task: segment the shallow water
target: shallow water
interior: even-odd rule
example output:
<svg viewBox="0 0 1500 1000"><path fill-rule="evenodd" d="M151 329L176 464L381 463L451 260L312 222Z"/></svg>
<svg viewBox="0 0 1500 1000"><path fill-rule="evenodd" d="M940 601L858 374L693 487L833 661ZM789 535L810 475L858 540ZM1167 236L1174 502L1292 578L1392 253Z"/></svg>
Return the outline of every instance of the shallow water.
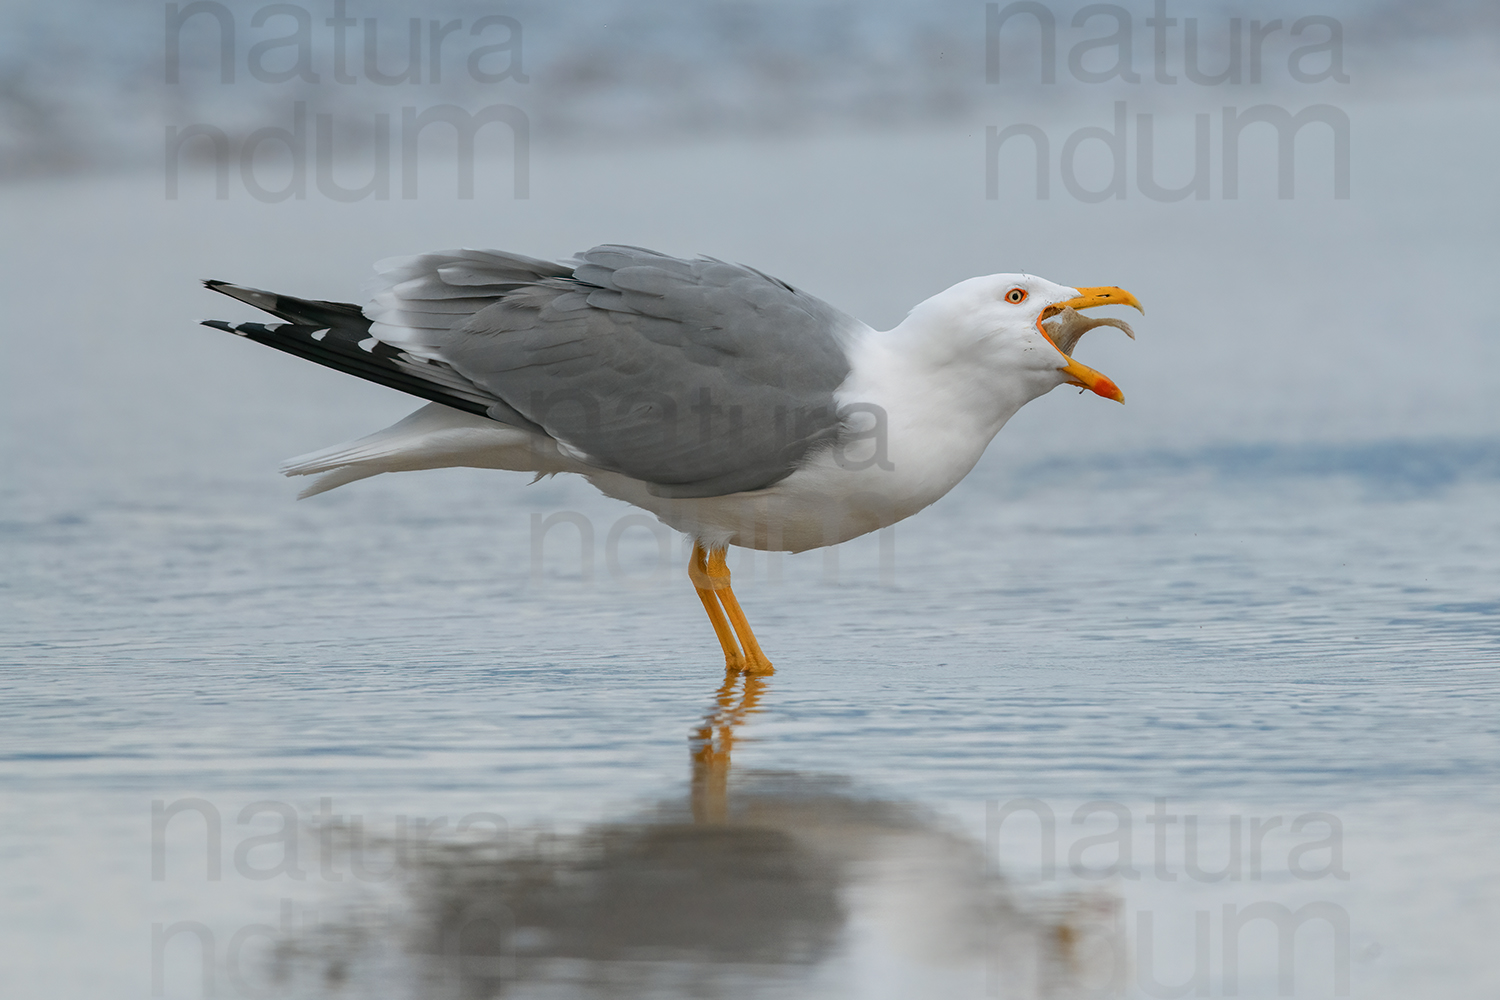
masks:
<svg viewBox="0 0 1500 1000"><path fill-rule="evenodd" d="M1278 946L1268 921L1227 932L1253 906L1312 907L1288 972L1295 995L1492 997L1500 981L1486 937L1500 911L1493 828L1500 805L1500 457L1479 305L1461 295L1496 209L1492 190L1458 213L1450 188L1415 193L1432 215L1413 238L1398 189L1400 143L1367 170L1386 215L1320 203L1181 206L990 205L949 185L904 189L904 172L938 174L971 153L968 136L933 135L639 152L610 161L614 182L644 191L635 207L585 189L599 161L556 154L537 173L558 186L475 224L471 204L349 206L162 201L156 177L0 190L31 241L6 244L9 436L4 446L5 727L0 732L6 997L201 996L200 928L218 995L478 995L503 986L513 995L1032 996L1102 989L1151 996L1203 969L1210 994L1277 996ZM583 484L460 470L381 478L299 504L272 470L278 459L376 429L412 408L400 398L191 325L227 310L189 282L214 275L310 294L351 298L370 258L482 240L537 255L615 239L749 260L878 322L996 255L998 222L1035 225L1034 252L1059 280L1121 283L1153 309L1135 345L1094 334L1079 354L1125 386L1130 407L1058 393L1025 409L953 495L889 533L799 557L735 556L737 590L778 672L753 690L726 688L708 624L681 570L685 550ZM1318 311L1328 288L1393 258L1452 308L1413 350L1408 309L1351 298L1344 324L1321 312L1320 339L1266 324L1253 290L1288 275L1291 306ZM782 199L859 238L846 255L786 239L766 208ZM478 897L522 924L476 923L460 966L442 964L444 929ZM882 282L880 269L934 212L948 234ZM892 181L846 192L814 181L878 158ZM1368 136L1396 135L1428 111L1366 115ZM354 868L356 818L371 872L395 862L398 878L369 882ZM210 879L205 815L221 823L219 879ZM730 205L705 178L729 174L748 192ZM716 920L767 948L723 947ZM731 856L773 873L749 890ZM669 192L703 214L649 212ZM1230 228L1211 261L1193 242ZM540 532L539 521L562 511L582 517ZM1334 360L1360 379L1326 380Z"/></svg>
<svg viewBox="0 0 1500 1000"><path fill-rule="evenodd" d="M1206 456L1179 456L1182 471L1146 458L1135 472L1050 469L1033 488L988 481L898 530L884 585L878 540L846 547L835 570L818 554L744 568L740 592L779 666L737 725L726 796L735 803L741 770L849 778L862 796L937 812L995 871L1025 886L1022 910L1042 921L1074 890L1098 893L1130 914L1155 913L1164 983L1187 976L1194 912L1266 902L1328 902L1348 913L1351 944L1305 943L1298 995L1325 995L1329 969L1346 960L1360 995L1401 995L1400 982L1449 983L1455 995L1483 995L1477 938L1495 904L1488 834L1500 769L1493 701L1497 603L1474 599L1500 562L1500 484L1492 475L1441 487L1350 476L1224 476ZM309 833L302 851L308 878L255 880L244 873L277 866L275 845L237 856L250 835L276 831L276 814L239 818L251 802L284 802L300 824L355 813L388 840L398 817L497 814L519 831L630 822L653 800L690 796L692 740L716 704L717 655L690 589L678 578L627 586L600 568L590 584L554 535L537 578L526 563L528 510L579 509L604 526L624 512L567 485L539 501L522 489L496 498L490 476L459 473L378 484L312 504L265 509L227 489L216 510L120 500L8 524L27 637L12 645L5 771L13 939L33 942L19 966L22 983L44 984L80 913L111 928L115 945L58 974L73 995L87 994L88 977L149 972L149 924L199 920L219 932L274 920L281 898L323 915L355 905L363 889L348 871L332 883ZM1174 815L1200 817L1206 872L1241 859L1243 882L1155 878L1150 814L1161 797ZM1310 814L1337 817L1342 861L1322 847L1289 868L1288 852L1329 832L1271 835L1261 878L1248 876L1249 842L1230 850L1227 818ZM151 880L151 802L204 798L224 823L223 880L205 882L200 820L174 819L162 881ZM1071 826L1072 809L1101 798L1124 808L1141 879L1078 878L1110 863L1118 846L1069 857L1069 847L1111 825ZM1059 877L1045 878L1035 823L1011 820L1002 839L987 809L1031 796L1056 813ZM618 554L619 571L649 581L658 553L644 530ZM192 948L175 945L165 961L177 995L195 995ZM829 969L886 951L835 937ZM993 981L994 949L962 958L974 989ZM1180 825L1167 843L1164 871L1184 873ZM364 932L406 942L416 931L385 921ZM957 906L948 881L935 881L930 907ZM944 838L895 856L947 856ZM953 973L950 960L918 962L919 977ZM1290 871L1337 868L1350 876L1299 880ZM1250 981L1269 989L1275 962L1265 957ZM352 980L369 985L370 970L353 961Z"/></svg>

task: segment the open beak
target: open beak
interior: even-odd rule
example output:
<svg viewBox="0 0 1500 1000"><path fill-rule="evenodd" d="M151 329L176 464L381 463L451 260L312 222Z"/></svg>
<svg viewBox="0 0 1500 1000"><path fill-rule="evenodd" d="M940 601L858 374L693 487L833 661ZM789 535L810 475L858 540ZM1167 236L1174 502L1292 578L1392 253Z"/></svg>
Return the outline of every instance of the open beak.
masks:
<svg viewBox="0 0 1500 1000"><path fill-rule="evenodd" d="M1075 289L1079 294L1070 300L1047 306L1038 317L1036 327L1052 343L1052 339L1042 325L1042 321L1070 308L1076 310L1102 305L1129 305L1144 314L1144 309L1132 293L1114 286L1100 286ZM1067 364L1059 368L1068 378L1069 383L1085 388L1100 396L1124 403L1123 393L1108 377L1076 361L1064 353Z"/></svg>

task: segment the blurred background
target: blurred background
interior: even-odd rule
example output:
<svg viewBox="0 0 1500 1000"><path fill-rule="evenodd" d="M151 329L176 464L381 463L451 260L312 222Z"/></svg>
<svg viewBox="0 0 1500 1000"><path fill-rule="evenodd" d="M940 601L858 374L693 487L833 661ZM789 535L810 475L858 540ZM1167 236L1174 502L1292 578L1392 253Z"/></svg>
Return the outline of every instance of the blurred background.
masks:
<svg viewBox="0 0 1500 1000"><path fill-rule="evenodd" d="M1500 352L1490 315L1500 218L1500 12L1491 4L1453 2L799 3L10 2L0 12L0 290L5 355L0 528L5 726L0 728L0 991L6 996L1321 996L1490 998L1500 985L1486 931L1499 919L1497 669L1500 664ZM779 671L762 684L726 681L673 536L581 483L460 469L381 477L297 504L278 462L394 423L418 403L196 324L257 317L197 284L212 277L314 298L360 302L375 259L467 245L557 259L606 241L749 263L884 329L925 297L974 274L1026 270L1069 285L1120 284L1146 303L1134 341L1102 328L1077 353L1122 386L1128 405L1058 391L1025 407L951 496L893 530L806 555L733 554L738 593Z"/></svg>

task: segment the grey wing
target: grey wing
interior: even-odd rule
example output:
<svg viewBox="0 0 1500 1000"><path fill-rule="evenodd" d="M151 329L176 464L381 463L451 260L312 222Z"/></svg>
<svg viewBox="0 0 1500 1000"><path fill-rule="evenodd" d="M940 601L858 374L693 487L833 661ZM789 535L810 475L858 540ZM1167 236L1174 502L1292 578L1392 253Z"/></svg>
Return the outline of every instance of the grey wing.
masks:
<svg viewBox="0 0 1500 1000"><path fill-rule="evenodd" d="M841 427L833 393L850 372L845 343L858 322L821 301L752 269L707 258L684 260L633 247L605 245L580 254L574 268L491 251L451 251L386 264L386 286L367 310L375 337L413 353L441 360L505 402L491 416L510 423L518 414L586 463L645 481L660 496L703 497L764 488L789 475L814 449L837 440Z"/></svg>

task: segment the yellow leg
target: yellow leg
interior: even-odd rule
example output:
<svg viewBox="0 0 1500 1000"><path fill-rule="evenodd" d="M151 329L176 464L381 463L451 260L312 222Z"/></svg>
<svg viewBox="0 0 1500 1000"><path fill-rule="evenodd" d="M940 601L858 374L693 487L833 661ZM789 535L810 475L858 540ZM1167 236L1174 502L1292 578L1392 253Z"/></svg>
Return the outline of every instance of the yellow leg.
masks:
<svg viewBox="0 0 1500 1000"><path fill-rule="evenodd" d="M730 581L730 572L727 566L725 549L718 549L708 554L707 575L713 584L713 589L743 649L745 664L741 669L750 674L768 675L774 673L774 667L762 650L731 588Z"/></svg>
<svg viewBox="0 0 1500 1000"><path fill-rule="evenodd" d="M716 583L709 575L706 551L695 542L689 567L689 573L725 655L727 671L742 672L746 669L746 660L740 650L731 626L725 615L716 592Z"/></svg>

